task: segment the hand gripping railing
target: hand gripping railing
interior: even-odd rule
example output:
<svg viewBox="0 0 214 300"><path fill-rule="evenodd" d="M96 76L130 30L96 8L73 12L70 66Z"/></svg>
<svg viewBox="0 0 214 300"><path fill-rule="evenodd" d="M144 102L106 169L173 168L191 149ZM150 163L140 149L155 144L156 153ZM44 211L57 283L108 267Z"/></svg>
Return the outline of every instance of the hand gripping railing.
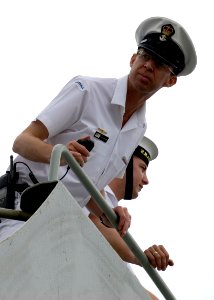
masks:
<svg viewBox="0 0 214 300"><path fill-rule="evenodd" d="M117 228L117 217L115 213L106 202L97 188L93 184L90 180L86 175L79 165L65 146L61 144L56 144L53 149L50 162L49 179L50 181L54 180L58 180L58 168L59 170L61 156L64 158L72 170L78 177L84 186L88 191L93 198L96 203L99 207L105 214L114 227ZM174 300L176 299L158 273L150 264L147 257L129 233L127 233L123 238L126 243L131 250L138 259L145 270L153 281L164 297L168 300Z"/></svg>

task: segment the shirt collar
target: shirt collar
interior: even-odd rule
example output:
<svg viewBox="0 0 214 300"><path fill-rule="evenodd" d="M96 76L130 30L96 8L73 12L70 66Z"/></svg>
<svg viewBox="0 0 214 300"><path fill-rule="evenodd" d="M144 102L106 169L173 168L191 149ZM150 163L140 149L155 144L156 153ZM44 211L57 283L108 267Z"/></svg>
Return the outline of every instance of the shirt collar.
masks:
<svg viewBox="0 0 214 300"><path fill-rule="evenodd" d="M114 104L122 106L123 110L122 111L123 114L125 112L125 108L127 91L128 79L128 75L125 76L118 79L116 87L114 93L111 103ZM137 126L142 127L144 128L146 125L145 117L146 109L146 103L144 103L144 104L141 108L137 110L131 118L129 122L127 130L133 128Z"/></svg>
<svg viewBox="0 0 214 300"><path fill-rule="evenodd" d="M118 79L116 87L114 93L111 103L114 104L122 106L124 109L125 110L126 97L127 93L128 75L127 75L123 77Z"/></svg>

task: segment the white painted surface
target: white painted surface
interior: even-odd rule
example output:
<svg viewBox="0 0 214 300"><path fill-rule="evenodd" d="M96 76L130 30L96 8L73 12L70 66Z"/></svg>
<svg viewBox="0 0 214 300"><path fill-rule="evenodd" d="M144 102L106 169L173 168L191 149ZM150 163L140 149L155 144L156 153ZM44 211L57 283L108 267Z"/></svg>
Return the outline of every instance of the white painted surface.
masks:
<svg viewBox="0 0 214 300"><path fill-rule="evenodd" d="M24 226L11 237L0 243L0 299L9 300L13 299L20 300L33 299L37 300L46 299L56 300L77 299L90 299L94 300L99 299L105 300L122 299L126 300L149 299L144 289L139 282L137 278L127 267L89 220L83 215L82 211L76 202L71 196L63 185L59 182L47 199L35 214L28 220Z"/></svg>

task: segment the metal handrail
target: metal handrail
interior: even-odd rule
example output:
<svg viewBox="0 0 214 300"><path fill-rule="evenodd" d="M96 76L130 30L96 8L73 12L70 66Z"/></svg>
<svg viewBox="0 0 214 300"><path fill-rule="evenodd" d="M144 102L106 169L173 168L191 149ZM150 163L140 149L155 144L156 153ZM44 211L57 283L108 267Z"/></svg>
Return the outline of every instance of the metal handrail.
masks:
<svg viewBox="0 0 214 300"><path fill-rule="evenodd" d="M0 218L13 219L13 220L26 221L33 215L26 212L19 210L10 209L4 208L0 208Z"/></svg>
<svg viewBox="0 0 214 300"><path fill-rule="evenodd" d="M60 164L61 156L65 159L69 166L76 175L80 180L84 186L88 191L98 206L105 214L114 227L117 229L117 217L115 213L106 202L98 189L94 185L81 168L74 158L65 145L58 144L53 147L50 161L49 178L50 181L54 180L58 180L58 171ZM123 239L134 254L138 259L145 270L153 281L164 297L168 300L176 300L175 296L172 293L158 273L150 264L146 256L132 237L128 231L127 233L123 238Z"/></svg>

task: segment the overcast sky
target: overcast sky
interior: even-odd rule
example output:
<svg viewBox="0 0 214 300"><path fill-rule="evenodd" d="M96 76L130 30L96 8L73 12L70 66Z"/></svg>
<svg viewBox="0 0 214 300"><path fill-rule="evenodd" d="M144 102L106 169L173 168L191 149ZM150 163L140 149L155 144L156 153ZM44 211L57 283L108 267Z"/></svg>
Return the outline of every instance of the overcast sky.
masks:
<svg viewBox="0 0 214 300"><path fill-rule="evenodd" d="M137 201L122 203L130 208L132 216L132 225L130 232L141 247L145 249L155 243L164 245L174 260L175 266L160 274L178 300L214 300L213 265L213 255L214 251L213 240L213 171L214 161L213 130L214 126L212 101L213 95L211 90L213 85L211 73L214 66L212 57L213 11L211 7L212 1L162 1L90 0L77 1L53 0L8 0L0 2L0 29L1 43L0 58L1 102L0 135L1 141L0 164L0 173L4 173L9 163L9 157L12 153L12 144L15 138L56 95L71 78L79 74L100 77L121 77L129 72L129 60L136 50L135 31L140 22L151 16L163 16L176 20L186 28L194 42L198 58L198 64L195 71L187 77L179 78L175 87L163 89L147 101L147 117L148 127L146 135L155 141L159 149L159 157L149 165L148 173L150 184L143 189ZM135 271L142 284L163 299L151 280L141 267L136 267Z"/></svg>

